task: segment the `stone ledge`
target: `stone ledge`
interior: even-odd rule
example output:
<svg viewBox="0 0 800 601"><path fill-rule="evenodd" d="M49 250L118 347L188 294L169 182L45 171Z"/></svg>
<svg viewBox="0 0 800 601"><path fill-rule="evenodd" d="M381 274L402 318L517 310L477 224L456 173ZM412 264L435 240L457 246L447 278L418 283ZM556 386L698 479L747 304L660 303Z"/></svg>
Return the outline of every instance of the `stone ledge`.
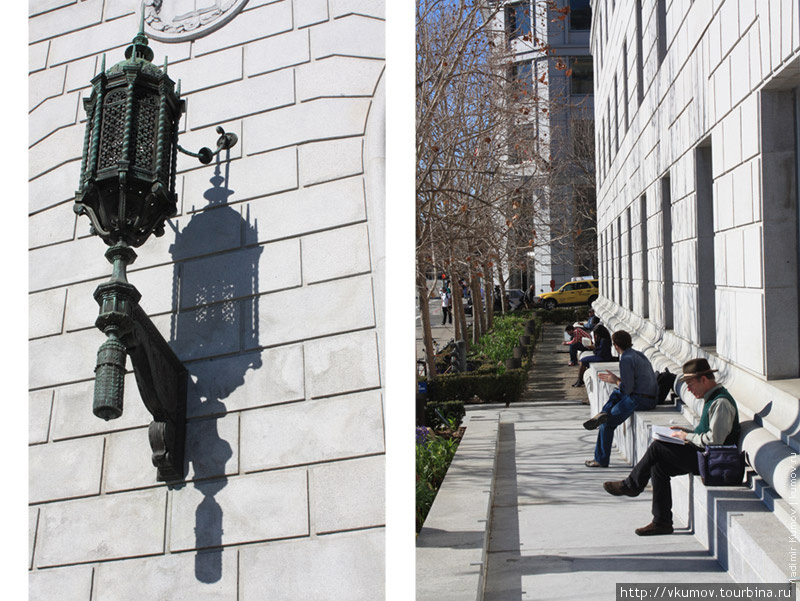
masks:
<svg viewBox="0 0 800 601"><path fill-rule="evenodd" d="M486 565L492 503L499 445L499 409L497 415L468 415L465 421L466 431L416 542L416 601L465 601L469 599L482 600Z"/></svg>
<svg viewBox="0 0 800 601"><path fill-rule="evenodd" d="M698 476L686 475L672 478L673 510L675 517L687 524L698 539L737 582L781 582L797 575L792 570L791 554L796 558L798 544L791 524L794 513L791 507L754 472L749 471L747 481L750 486L706 487ZM652 425L691 425L681 412L681 407L661 405L652 410L637 412L615 431L615 445L624 458L633 464L642 457L650 443L650 429ZM608 369L616 373L614 363L593 364L584 376L592 415L600 411L613 387L598 380L598 373Z"/></svg>

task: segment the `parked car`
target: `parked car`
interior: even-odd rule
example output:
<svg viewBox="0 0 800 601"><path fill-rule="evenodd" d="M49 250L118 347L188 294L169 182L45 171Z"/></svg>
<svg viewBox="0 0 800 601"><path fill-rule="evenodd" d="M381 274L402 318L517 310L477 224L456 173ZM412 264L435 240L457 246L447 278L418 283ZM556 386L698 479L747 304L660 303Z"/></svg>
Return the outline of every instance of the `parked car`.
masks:
<svg viewBox="0 0 800 601"><path fill-rule="evenodd" d="M599 293L598 282L597 278L567 282L557 290L540 294L535 300L535 304L541 304L545 309L550 310L554 309L559 306L564 306L590 304L596 300Z"/></svg>

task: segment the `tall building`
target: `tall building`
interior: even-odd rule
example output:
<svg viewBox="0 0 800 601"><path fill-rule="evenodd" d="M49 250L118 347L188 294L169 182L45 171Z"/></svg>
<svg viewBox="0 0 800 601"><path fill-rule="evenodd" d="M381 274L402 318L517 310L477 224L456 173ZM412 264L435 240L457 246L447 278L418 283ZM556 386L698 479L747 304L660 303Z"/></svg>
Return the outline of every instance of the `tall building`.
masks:
<svg viewBox="0 0 800 601"><path fill-rule="evenodd" d="M382 599L384 595L384 94L384 3L347 0L246 0L179 2L124 0L30 0L29 5L29 390L29 581L32 600L235 599ZM141 4L154 63L180 85L186 104L178 142L187 151L216 146L218 126L238 135L238 143L207 165L179 152L177 162L177 212L163 232L136 249L138 257L128 270L128 279L142 294L140 305L189 371L184 480L158 482L147 431L152 417L143 404L129 359L122 417L107 422L92 415L95 357L106 336L94 326L99 311L92 292L112 274L102 239L91 233L89 220L73 212L86 130L83 100L90 96L93 77L119 62L139 29Z"/></svg>
<svg viewBox="0 0 800 601"><path fill-rule="evenodd" d="M577 276L596 275L596 245L594 241L594 115L593 64L589 47L592 9L589 0L526 0L505 2L497 6L493 27L501 32L512 58L509 79L515 81L524 94L535 98L535 105L509 135L509 150L504 172L520 190L521 202L531 203L535 207L530 228L534 233L534 247L525 260L509 268L511 287L527 287L533 283L537 292L550 290L552 280L557 287ZM526 240L520 240L519 246L526 245Z"/></svg>
<svg viewBox="0 0 800 601"><path fill-rule="evenodd" d="M634 334L636 346L652 357L656 366L679 365L696 356L707 358L738 403L740 417L747 425L742 443L760 477L773 492L760 494L777 510L783 502L796 511L796 454L800 449L797 426L800 413L800 368L798 240L798 129L797 92L800 81L800 40L796 3L737 1L606 0L594 3L591 50L595 60L598 225L601 297L594 305L606 323ZM687 412L699 415L699 404L686 396Z"/></svg>

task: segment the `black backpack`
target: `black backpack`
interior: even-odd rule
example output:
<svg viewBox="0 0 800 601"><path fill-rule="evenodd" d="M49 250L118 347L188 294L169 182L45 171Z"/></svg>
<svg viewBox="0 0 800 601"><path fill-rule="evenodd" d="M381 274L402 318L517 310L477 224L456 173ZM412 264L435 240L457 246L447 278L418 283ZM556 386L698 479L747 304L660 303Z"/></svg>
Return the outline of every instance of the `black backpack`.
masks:
<svg viewBox="0 0 800 601"><path fill-rule="evenodd" d="M664 372L656 372L656 376L658 387L658 396L657 400L658 404L665 404L674 402L672 398L668 401L667 398L672 396L670 395L676 378L676 374L672 374L667 368Z"/></svg>

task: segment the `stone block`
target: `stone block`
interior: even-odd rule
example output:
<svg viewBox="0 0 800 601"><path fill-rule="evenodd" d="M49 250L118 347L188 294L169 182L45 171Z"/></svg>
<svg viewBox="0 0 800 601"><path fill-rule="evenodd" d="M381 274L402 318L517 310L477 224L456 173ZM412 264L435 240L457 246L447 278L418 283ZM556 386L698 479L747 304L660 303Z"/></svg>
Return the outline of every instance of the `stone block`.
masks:
<svg viewBox="0 0 800 601"><path fill-rule="evenodd" d="M185 460L186 466L186 480L192 480L236 475L239 470L239 456L238 452L239 430L239 416L235 413L220 417L216 417L192 420L187 423Z"/></svg>
<svg viewBox="0 0 800 601"><path fill-rule="evenodd" d="M68 567L36 571L29 574L28 587L28 601L51 601L55 599L62 601L86 601L91 599L93 571L92 566L72 566Z"/></svg>
<svg viewBox="0 0 800 601"><path fill-rule="evenodd" d="M741 106L741 124L742 160L746 160L751 158L760 152L759 101L759 96L755 94L747 97L743 102Z"/></svg>
<svg viewBox="0 0 800 601"><path fill-rule="evenodd" d="M28 158L29 178L33 179L55 168L60 167L72 161L77 161L79 170L84 140L85 128L84 124L78 124L59 129L29 149ZM78 177L67 190L51 190L51 192L60 196L65 193L67 198L72 198L78 186Z"/></svg>
<svg viewBox="0 0 800 601"><path fill-rule="evenodd" d="M51 44L48 63L52 66L71 62L77 59L107 53L107 68L124 59L124 50L130 43L133 36L138 29L138 19L133 15L110 21L71 33L67 33L51 40Z"/></svg>
<svg viewBox="0 0 800 601"><path fill-rule="evenodd" d="M252 223L258 223L258 229L253 228L247 231L245 237L245 244L249 245L318 231L360 222L366 219L363 177L353 177L261 199L248 203L243 210L247 212Z"/></svg>
<svg viewBox="0 0 800 601"><path fill-rule="evenodd" d="M151 422L152 418L141 400L133 373L128 373L124 379L123 415L118 419L106 421L96 417L92 412L94 384L93 378L83 382L57 388L55 392L52 422L52 440L60 440L144 426ZM93 359L86 369L93 369L95 360Z"/></svg>
<svg viewBox="0 0 800 601"><path fill-rule="evenodd" d="M46 68L50 44L49 40L35 44L29 44L28 49L28 61L29 73L34 73Z"/></svg>
<svg viewBox="0 0 800 601"><path fill-rule="evenodd" d="M762 232L760 225L756 225L743 230L743 242L744 246L743 250L744 260L744 285L749 288L759 289L763 286L762 263L762 246L761 242Z"/></svg>
<svg viewBox="0 0 800 601"><path fill-rule="evenodd" d="M191 129L229 121L241 117L291 105L295 102L294 77L292 70L282 70L227 84L222 87L210 89L189 96L187 102L187 123ZM190 68L194 69L193 62Z"/></svg>
<svg viewBox="0 0 800 601"><path fill-rule="evenodd" d="M308 535L308 506L306 469L247 475L243 477L197 482L174 492L172 501L170 550L174 551L252 542Z"/></svg>
<svg viewBox="0 0 800 601"><path fill-rule="evenodd" d="M188 413L190 417L210 415L304 399L303 360L303 345L292 345L188 364L190 379L188 398Z"/></svg>
<svg viewBox="0 0 800 601"><path fill-rule="evenodd" d="M38 568L67 564L107 560L142 555L163 553L166 504L166 488L155 489L103 496L46 505L42 506L35 561Z"/></svg>
<svg viewBox="0 0 800 601"><path fill-rule="evenodd" d="M43 102L48 99L61 95L64 90L66 71L66 66L62 66L33 73L28 80L28 108L29 112L33 110Z"/></svg>
<svg viewBox="0 0 800 601"><path fill-rule="evenodd" d="M297 28L307 27L307 26L327 21L329 19L328 8L328 0L307 0L303 2L296 2L294 14L295 24Z"/></svg>
<svg viewBox="0 0 800 601"><path fill-rule="evenodd" d="M94 601L139 601L143 599L179 601L217 601L237 599L237 551L213 550L208 552L171 554L148 558L102 563L96 567Z"/></svg>
<svg viewBox="0 0 800 601"><path fill-rule="evenodd" d="M307 236L302 239L303 275L306 284L337 278L366 273L370 271L369 239L366 224L358 224L353 226L335 229Z"/></svg>
<svg viewBox="0 0 800 601"><path fill-rule="evenodd" d="M308 62L310 58L309 35L308 30L288 32L275 36L247 44L244 48L244 73L249 77Z"/></svg>
<svg viewBox="0 0 800 601"><path fill-rule="evenodd" d="M715 116L717 121L721 120L730 110L732 105L731 96L731 67L730 58L724 58L716 71L712 76L713 82L713 94L715 109Z"/></svg>
<svg viewBox="0 0 800 601"><path fill-rule="evenodd" d="M385 462L383 456L370 457L314 466L310 470L309 487L310 491L312 524L315 532L319 534L344 530L380 526L385 524Z"/></svg>
<svg viewBox="0 0 800 601"><path fill-rule="evenodd" d="M91 437L29 447L29 489L28 496L30 504L89 495L99 494L104 444L103 437Z"/></svg>
<svg viewBox="0 0 800 601"><path fill-rule="evenodd" d="M105 17L107 19L114 19L132 14L137 14L137 9L138 7L136 3L129 0L106 0Z"/></svg>
<svg viewBox="0 0 800 601"><path fill-rule="evenodd" d="M715 231L718 232L727 230L733 227L733 179L731 174L726 174L714 180L714 203Z"/></svg>
<svg viewBox="0 0 800 601"><path fill-rule="evenodd" d="M335 19L354 14L381 19L385 19L385 2L382 1L376 2L372 0L330 0L330 7L331 17Z"/></svg>
<svg viewBox="0 0 800 601"><path fill-rule="evenodd" d="M275 111L270 111L250 118L243 125L243 143L246 154L253 154L296 144L332 138L339 138L363 134L370 103L369 99L359 98L332 98L314 100Z"/></svg>
<svg viewBox="0 0 800 601"><path fill-rule="evenodd" d="M306 144L299 147L299 161L300 183L304 186L326 182L363 173L363 142L361 137L354 137Z"/></svg>
<svg viewBox="0 0 800 601"><path fill-rule="evenodd" d="M215 303L202 306L198 309L181 311L173 321L172 334L169 338L173 349L182 361L187 361L240 351L242 320L241 300L224 300L224 291L216 291L211 285L207 292Z"/></svg>
<svg viewBox="0 0 800 601"><path fill-rule="evenodd" d="M741 366L760 374L766 374L764 362L764 330L752 328L748 330L746 335L736 335L736 354L732 359ZM764 314L763 299L761 291L742 291L735 292L735 313L731 324L764 323ZM796 364L792 370L796 372Z"/></svg>
<svg viewBox="0 0 800 601"><path fill-rule="evenodd" d="M313 99L329 97L368 97L373 95L378 80L384 68L384 62L348 57L333 56L322 60L315 61L297 68L297 93L299 102Z"/></svg>
<svg viewBox="0 0 800 601"><path fill-rule="evenodd" d="M372 329L360 332L305 342L305 351L306 387L309 397L327 396L380 387L380 381L376 335Z"/></svg>
<svg viewBox="0 0 800 601"><path fill-rule="evenodd" d="M338 534L294 541L284 541L267 545L246 547L240 551L240 587L241 601L255 601L263 598L263 590L270 590L270 601L327 601L331 599L339 599L351 601L374 601L385 597L385 546L383 529Z"/></svg>
<svg viewBox="0 0 800 601"><path fill-rule="evenodd" d="M93 378L97 350L106 337L98 330L88 330L80 332L30 341L28 349L29 381L29 388L43 388Z"/></svg>
<svg viewBox="0 0 800 601"><path fill-rule="evenodd" d="M241 416L240 460L243 472L342 459L383 452L383 419L381 395L379 391L370 391L339 397L302 402L244 412Z"/></svg>
<svg viewBox="0 0 800 601"><path fill-rule="evenodd" d="M371 278L366 275L349 278L263 295L254 300L257 316L248 316L245 325L245 335L248 341L258 340L261 346L272 346L360 329L373 327L375 323ZM313 319L309 314L310 299L319 299L325 302L313 303L314 308ZM256 336L252 331L253 327L259 328Z"/></svg>
<svg viewBox="0 0 800 601"><path fill-rule="evenodd" d="M242 67L243 63L242 49L238 47L210 54L191 60L169 65L169 76L176 82L180 79L182 94L187 94L241 80L243 75ZM190 96L187 104L194 104L194 96ZM227 101L235 100L234 94ZM211 147L216 148L210 144L206 144Z"/></svg>
<svg viewBox="0 0 800 601"><path fill-rule="evenodd" d="M31 248L71 241L75 235L76 215L73 210L71 202L67 202L31 216L28 223L29 230L28 243Z"/></svg>
<svg viewBox="0 0 800 601"><path fill-rule="evenodd" d="M292 30L292 8L290 0L284 0L249 10L239 15L229 25L198 39L193 42L194 55L198 56L288 31Z"/></svg>
<svg viewBox="0 0 800 601"><path fill-rule="evenodd" d="M183 267L181 282L181 308L195 307L223 299L230 299L248 297L262 293L294 287L301 285L300 264L300 245L298 240L286 240L269 244L241 249L232 252L187 262Z"/></svg>
<svg viewBox="0 0 800 601"><path fill-rule="evenodd" d="M29 212L34 213L59 204L65 201L73 199L79 184L80 160L75 160L62 165L29 182L28 189Z"/></svg>
<svg viewBox="0 0 800 601"><path fill-rule="evenodd" d="M185 175L184 198L184 206L201 208L204 200L213 201L222 200L223 195L226 202L235 202L296 189L298 185L298 161L296 148L291 147L252 156L233 162L228 169L226 183L215 186L208 181L212 175L208 171L200 170L194 171Z"/></svg>
<svg viewBox="0 0 800 601"><path fill-rule="evenodd" d="M76 92L58 96L45 101L30 113L29 124L29 146L33 146L57 130L77 123L79 102L81 93Z"/></svg>
<svg viewBox="0 0 800 601"><path fill-rule="evenodd" d="M29 314L28 327L28 337L33 338L61 334L63 324L66 298L66 291L63 287L28 295L28 310Z"/></svg>
<svg viewBox="0 0 800 601"><path fill-rule="evenodd" d="M34 444L44 443L48 441L50 427L52 406L53 390L42 390L29 392L28 413L28 444Z"/></svg>
<svg viewBox="0 0 800 601"><path fill-rule="evenodd" d="M744 283L743 260L744 262L742 232L739 230L733 230L725 233L725 268L727 285L733 287L743 287Z"/></svg>
<svg viewBox="0 0 800 601"><path fill-rule="evenodd" d="M36 42L92 26L102 21L103 0L84 0L80 2L66 5L62 2L52 8L61 8L61 9L31 17L28 21L28 42Z"/></svg>
<svg viewBox="0 0 800 601"><path fill-rule="evenodd" d="M747 225L753 222L753 204L751 196L749 192L752 190L751 169L749 162L736 167L732 173L732 177L733 195L732 199L733 209L733 222L736 227Z"/></svg>
<svg viewBox="0 0 800 601"><path fill-rule="evenodd" d="M111 433L107 438L106 463L104 473L104 492L109 493L156 486L160 484L156 480L157 470L152 463L152 452L149 442L147 427Z"/></svg>
<svg viewBox="0 0 800 601"><path fill-rule="evenodd" d="M728 171L734 168L740 164L742 159L741 148L741 131L740 112L735 109L722 120L723 134L723 162L724 170Z"/></svg>
<svg viewBox="0 0 800 601"><path fill-rule="evenodd" d="M750 65L749 56L749 46L748 39L745 37L738 41L730 55L730 59L732 67L735 71L735 75L731 78L731 103L735 106L747 97L751 90L749 69Z"/></svg>

